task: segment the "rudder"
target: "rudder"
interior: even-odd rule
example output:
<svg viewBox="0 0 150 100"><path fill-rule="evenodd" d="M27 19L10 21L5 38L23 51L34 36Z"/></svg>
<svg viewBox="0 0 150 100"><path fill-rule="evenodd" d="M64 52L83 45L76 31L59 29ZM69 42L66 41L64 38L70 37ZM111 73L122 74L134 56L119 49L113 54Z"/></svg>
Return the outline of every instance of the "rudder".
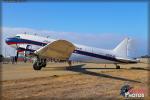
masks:
<svg viewBox="0 0 150 100"><path fill-rule="evenodd" d="M128 47L130 39L129 38L125 38L117 47L113 49L113 50L117 56L125 58L128 57Z"/></svg>

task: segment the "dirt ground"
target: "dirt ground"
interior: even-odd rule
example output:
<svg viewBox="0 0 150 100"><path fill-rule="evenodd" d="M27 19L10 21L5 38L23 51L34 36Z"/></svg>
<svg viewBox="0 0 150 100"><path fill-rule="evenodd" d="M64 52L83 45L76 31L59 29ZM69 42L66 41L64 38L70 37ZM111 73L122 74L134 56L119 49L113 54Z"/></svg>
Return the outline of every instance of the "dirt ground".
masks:
<svg viewBox="0 0 150 100"><path fill-rule="evenodd" d="M123 85L127 84L133 87L134 88L140 89L144 89L145 91L144 96L145 94L145 99L149 99L148 92L148 85L149 83L148 78L148 74L150 71L147 64L142 63L138 64L126 65L121 65L121 69L115 69L115 66L110 64L105 66L104 64L79 63L75 63L72 67L66 67L69 66L65 63L49 63L46 68L44 68L40 71L34 71L32 67L32 63L19 63L17 64L3 64L1 69L2 69L1 73L2 77L1 82L1 92L2 90L1 98L2 100L23 99L29 99L27 100L34 99L39 100L44 99L53 100L57 99L62 100L70 100L86 99L90 100L109 99L125 99L124 97L120 95L120 90Z"/></svg>

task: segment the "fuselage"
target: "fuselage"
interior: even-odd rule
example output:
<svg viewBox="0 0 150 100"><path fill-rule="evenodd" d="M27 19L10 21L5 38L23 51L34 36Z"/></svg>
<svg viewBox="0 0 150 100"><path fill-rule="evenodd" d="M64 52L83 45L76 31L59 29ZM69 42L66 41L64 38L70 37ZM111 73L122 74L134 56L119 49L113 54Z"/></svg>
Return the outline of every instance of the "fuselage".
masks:
<svg viewBox="0 0 150 100"><path fill-rule="evenodd" d="M121 61L117 60L116 57L116 53L112 50L108 50L97 48L87 46L83 45L81 45L73 43L76 48L72 54L71 55L69 59L69 60L73 61L86 62L103 63L121 63ZM34 52L44 46L48 44L49 43L56 41L57 40L48 38L35 35L23 34L17 34L16 36L9 38L6 39L6 43L11 46L15 48L20 52L25 51L25 50L33 53Z"/></svg>

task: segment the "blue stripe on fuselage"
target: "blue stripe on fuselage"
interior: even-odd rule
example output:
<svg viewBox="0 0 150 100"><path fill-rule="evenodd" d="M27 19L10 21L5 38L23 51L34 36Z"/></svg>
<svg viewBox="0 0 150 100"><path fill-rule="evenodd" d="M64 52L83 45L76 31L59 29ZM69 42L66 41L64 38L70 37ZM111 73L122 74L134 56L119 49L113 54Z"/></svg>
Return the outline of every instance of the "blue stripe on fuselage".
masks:
<svg viewBox="0 0 150 100"><path fill-rule="evenodd" d="M114 57L107 56L93 53L85 51L76 50L75 49L73 53L79 54L83 55L97 58L101 59L110 60L108 61L113 61L123 63L125 62L118 60ZM36 45L40 46L44 46L48 43L44 43L31 40L23 39L19 38L21 39L17 38L9 38L11 42L16 42L16 44L19 43L24 43ZM26 50L29 51L34 52L35 50L30 49ZM22 49L24 48L19 48Z"/></svg>
<svg viewBox="0 0 150 100"><path fill-rule="evenodd" d="M83 55L97 58L101 59L105 59L106 60L118 62L123 63L123 62L118 60L114 57L107 56L93 53L85 51L75 50L74 49L74 53Z"/></svg>
<svg viewBox="0 0 150 100"><path fill-rule="evenodd" d="M48 43L44 43L31 40L24 39L18 38L7 38L6 42L10 43L8 42L12 43L10 42L18 44L23 43L32 44L40 46L44 46Z"/></svg>

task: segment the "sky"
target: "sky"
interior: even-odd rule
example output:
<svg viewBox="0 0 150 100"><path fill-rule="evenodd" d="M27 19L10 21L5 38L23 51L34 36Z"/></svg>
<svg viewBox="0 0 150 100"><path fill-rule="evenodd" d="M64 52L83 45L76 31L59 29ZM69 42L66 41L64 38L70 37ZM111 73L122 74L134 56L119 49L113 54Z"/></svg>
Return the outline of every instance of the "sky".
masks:
<svg viewBox="0 0 150 100"><path fill-rule="evenodd" d="M148 23L148 4L145 2L42 2L24 2L20 3L2 3L2 27L3 51L6 55L10 55L14 54L14 50L12 50L5 44L4 39L15 34L27 32L29 34L38 34L42 36L49 36L55 39L66 39L72 42L91 46L100 48L113 49L120 42L126 37L130 37L134 42L134 48L132 56L139 56L147 54L147 45ZM7 54L5 53L8 48L10 50Z"/></svg>

